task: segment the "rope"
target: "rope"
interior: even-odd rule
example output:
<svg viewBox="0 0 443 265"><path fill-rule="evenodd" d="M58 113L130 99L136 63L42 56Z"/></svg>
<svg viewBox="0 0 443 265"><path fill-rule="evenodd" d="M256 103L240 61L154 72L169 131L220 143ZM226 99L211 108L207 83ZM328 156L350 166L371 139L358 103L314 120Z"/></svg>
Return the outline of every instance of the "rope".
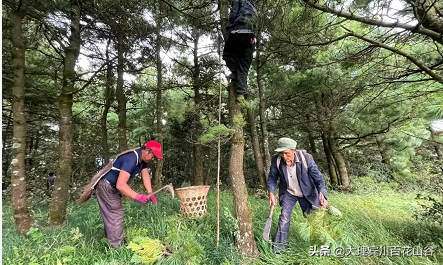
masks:
<svg viewBox="0 0 443 265"><path fill-rule="evenodd" d="M217 175L217 235L216 244L217 248L219 247L220 225L220 168L221 160L220 158L221 154L220 149L220 144L221 140L219 135L218 140L218 154ZM219 127L221 125L221 121L222 93L222 79L221 50L221 37L222 36L218 35L218 53L219 59L218 57L219 63L219 104L218 123Z"/></svg>

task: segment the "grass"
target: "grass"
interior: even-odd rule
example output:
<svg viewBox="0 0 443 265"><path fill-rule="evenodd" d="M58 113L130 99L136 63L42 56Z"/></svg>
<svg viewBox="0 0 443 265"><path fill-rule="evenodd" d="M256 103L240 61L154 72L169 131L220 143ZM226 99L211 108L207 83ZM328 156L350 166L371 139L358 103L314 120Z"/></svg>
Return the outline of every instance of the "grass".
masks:
<svg viewBox="0 0 443 265"><path fill-rule="evenodd" d="M262 239L262 232L269 212L267 199L250 196L250 205L254 213L253 224L257 245L260 251L260 257L254 260L242 258L235 249L234 240L236 236L232 197L228 192L221 192L221 224L220 247L216 248L216 192L211 190L208 197L208 217L196 220L183 219L179 214L179 202L177 198L171 199L168 195L160 196L158 205L141 205L135 202L124 201L125 217L125 232L128 242L140 236L160 239L163 244L171 246L175 254L161 258L156 264L197 264L243 264L247 263L260 265L279 264L443 264L443 227L416 221L412 216L417 207L414 193L400 193L394 189L362 191L348 194L329 192L329 202L341 210L343 217L338 218L320 212L303 219L299 206L294 209L289 238L290 251L279 255L272 254L272 245ZM19 235L14 227L12 212L9 202L3 201L2 246L2 264L87 264L104 265L129 264L134 254L131 250L123 247L116 250L110 249L104 236L103 227L97 204L94 199L83 205L69 204L68 217L66 224L59 228L45 228L47 216L47 201L36 202L32 207L34 216L38 222L38 230L34 230L27 236ZM367 247L371 246L434 247L434 257L375 257L351 256L339 258L333 256L333 250L337 247L350 248ZM332 251L330 257L310 256L310 246L316 246L320 249L322 245L328 245ZM280 207L274 213L271 236L275 236Z"/></svg>

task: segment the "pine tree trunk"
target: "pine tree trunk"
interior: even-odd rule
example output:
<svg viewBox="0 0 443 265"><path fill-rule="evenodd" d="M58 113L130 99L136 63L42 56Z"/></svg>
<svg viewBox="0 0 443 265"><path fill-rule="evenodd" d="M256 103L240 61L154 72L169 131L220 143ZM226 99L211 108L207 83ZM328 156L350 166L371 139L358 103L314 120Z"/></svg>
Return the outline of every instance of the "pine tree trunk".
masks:
<svg viewBox="0 0 443 265"><path fill-rule="evenodd" d="M118 141L119 143L118 152L122 152L128 149L127 143L126 128L126 96L124 90L124 82L123 78L124 68L124 38L123 33L119 28L117 35L117 46L118 58L117 73L117 77L116 96L118 104L118 115L119 119L118 130Z"/></svg>
<svg viewBox="0 0 443 265"><path fill-rule="evenodd" d="M203 158L204 160L203 153L203 149L201 145L199 144L193 144L193 176L191 180L191 184L194 185L204 185L203 166Z"/></svg>
<svg viewBox="0 0 443 265"><path fill-rule="evenodd" d="M62 90L59 99L60 122L59 135L59 153L58 178L55 184L55 188L49 211L49 226L55 226L61 225L65 220L67 203L68 199L70 179L72 172L72 158L73 154L72 150L73 140L72 115L73 97L74 85L76 77L75 68L77 58L78 59L80 48L80 8L77 1L71 0L71 12L70 16L71 22L70 26L71 30L71 34L69 38L69 45L65 50Z"/></svg>
<svg viewBox="0 0 443 265"><path fill-rule="evenodd" d="M161 16L161 3L159 3L159 8L156 21L156 59L157 81L156 104L156 140L163 144L163 139L162 132L163 128L162 117L163 112L162 97L163 82L161 54L161 25L162 21ZM158 190L162 185L162 175L164 160L160 159L157 160L154 178L153 181L153 187Z"/></svg>
<svg viewBox="0 0 443 265"><path fill-rule="evenodd" d="M259 91L259 101L260 125L262 136L262 145L264 153L266 172L270 169L271 162L271 158L269 148L269 143L267 126L266 111L266 105L265 90L263 85L262 76L261 48L261 33L260 28L257 32L256 45L256 64L257 84Z"/></svg>
<svg viewBox="0 0 443 265"><path fill-rule="evenodd" d="M315 138L311 129L309 127L311 126L308 126L307 130L308 136L309 146L310 146L309 151L313 156L315 160L317 157L317 151L316 147ZM306 119L308 124L311 124L311 118L309 114L307 112L306 117Z"/></svg>
<svg viewBox="0 0 443 265"><path fill-rule="evenodd" d="M315 98L315 104L317 111L316 110L317 122L319 123L322 133L322 140L325 154L327 161L328 167L328 171L330 179L331 185L334 186L339 185L340 180L339 180L337 172L335 169L336 167L335 161L333 156L329 142L329 134L328 129L325 125L324 119L325 121L327 116L326 114L321 103L321 100L318 94Z"/></svg>
<svg viewBox="0 0 443 265"><path fill-rule="evenodd" d="M200 120L200 107L201 101L200 86L200 66L198 54L199 33L196 28L194 31L194 42L193 57L194 61L193 82L194 98L196 109L194 116L194 125L196 138L193 144L193 175L191 181L192 185L203 185L204 181L203 170L203 160L202 147L198 139L202 132L202 126Z"/></svg>
<svg viewBox="0 0 443 265"><path fill-rule="evenodd" d="M343 157L338 149L336 142L334 137L330 136L328 140L330 150L336 164L339 174L341 185L344 189L348 188L350 183L348 174L346 166L346 164Z"/></svg>
<svg viewBox="0 0 443 265"><path fill-rule="evenodd" d="M213 160L211 156L211 151L212 151L210 146L206 146L204 145L202 146L203 150L203 156L204 164L209 165L215 161L214 159L218 159L215 157ZM212 167L210 166L206 166L208 167L203 167L204 172L203 175L204 179L203 181L203 185L208 185L213 182L211 178L210 180L210 176L213 175L212 172Z"/></svg>
<svg viewBox="0 0 443 265"><path fill-rule="evenodd" d="M12 206L16 228L20 233L25 234L33 226L34 220L30 214L27 207L25 163L26 142L27 130L24 99L25 79L25 49L22 32L22 22L25 15L23 11L13 10L10 14L10 19L12 23L11 33L11 37L13 45L12 52L13 57L14 73L12 92L13 129L13 139L12 154L13 158L11 163L12 167L12 174L11 179L12 185L11 196Z"/></svg>
<svg viewBox="0 0 443 265"><path fill-rule="evenodd" d="M258 182L261 183L262 188L266 190L267 186L267 177L265 173L265 168L263 162L262 156L260 150L260 146L257 131L256 129L254 116L253 111L250 107L247 112L248 117L248 121L250 129L251 139L251 143L253 150L255 160L258 174Z"/></svg>
<svg viewBox="0 0 443 265"><path fill-rule="evenodd" d="M241 254L253 257L258 256L258 251L254 237L252 222L252 212L248 203L248 194L244 177L243 169L244 147L244 141L243 128L237 124L239 120L244 122L244 119L239 106L236 101L236 95L233 81L229 86L229 115L231 128L238 127L231 140L230 163L229 170L234 200L234 205L235 213L239 229L239 237L237 238L236 245L238 250ZM225 41L227 40L227 35L225 27L228 20L228 0L220 0L219 5L221 22L221 26Z"/></svg>
<svg viewBox="0 0 443 265"><path fill-rule="evenodd" d="M314 138L312 133L309 129L308 131L308 137L310 149L309 151L315 158L317 153L316 149L315 138Z"/></svg>
<svg viewBox="0 0 443 265"><path fill-rule="evenodd" d="M252 212L248 204L248 194L245 182L243 169L244 161L244 137L243 128L239 127L234 134L231 141L230 163L229 168L232 188L234 196L234 206L240 232L239 238L236 243L237 244L237 248L242 254L250 256L256 256L258 252L254 238L252 223ZM244 120L240 107L236 102L234 83L231 82L230 86L229 97L230 102L229 106L230 114L230 123L232 129L239 126L236 122Z"/></svg>
<svg viewBox="0 0 443 265"><path fill-rule="evenodd" d="M109 45L110 41L109 39L106 54L107 63L106 80L105 103L102 114L101 121L101 133L102 135L101 140L102 148L103 152L104 164L107 164L110 158L109 151L107 132L107 116L112 103L114 97L113 88L113 78L112 63L109 58Z"/></svg>
<svg viewBox="0 0 443 265"><path fill-rule="evenodd" d="M336 172L334 165L334 162L333 157L330 150L327 135L326 137L325 133L322 133L322 140L325 154L327 161L329 177L330 177L330 184L333 186L337 186L338 184L338 180Z"/></svg>

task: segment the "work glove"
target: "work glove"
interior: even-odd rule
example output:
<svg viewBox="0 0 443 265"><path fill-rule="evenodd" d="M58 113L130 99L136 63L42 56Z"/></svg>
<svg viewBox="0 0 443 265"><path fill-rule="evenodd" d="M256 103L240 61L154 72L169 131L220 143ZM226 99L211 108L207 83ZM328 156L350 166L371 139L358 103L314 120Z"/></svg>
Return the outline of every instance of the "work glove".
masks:
<svg viewBox="0 0 443 265"><path fill-rule="evenodd" d="M143 194L137 194L135 198L135 200L136 200L142 204L146 204L148 201L149 200L147 195Z"/></svg>
<svg viewBox="0 0 443 265"><path fill-rule="evenodd" d="M148 197L148 201L150 201L155 205L157 205L157 200L155 196L154 196L152 192L149 192L148 195L149 195Z"/></svg>

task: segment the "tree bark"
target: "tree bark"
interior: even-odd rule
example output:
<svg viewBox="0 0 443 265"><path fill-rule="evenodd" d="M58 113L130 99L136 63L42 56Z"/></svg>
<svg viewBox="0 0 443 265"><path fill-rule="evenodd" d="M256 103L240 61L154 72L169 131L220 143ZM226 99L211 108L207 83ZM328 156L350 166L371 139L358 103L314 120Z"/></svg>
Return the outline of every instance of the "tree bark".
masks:
<svg viewBox="0 0 443 265"><path fill-rule="evenodd" d="M327 161L329 177L330 177L330 183L332 186L336 186L338 185L338 181L337 174L335 169L333 157L330 150L329 146L328 139L325 133L323 131L322 136L322 140L325 154Z"/></svg>
<svg viewBox="0 0 443 265"><path fill-rule="evenodd" d="M230 114L230 126L237 129L233 136L231 142L230 162L229 169L234 199L234 207L238 223L240 235L236 243L238 249L243 255L254 256L258 255L258 252L254 238L252 223L252 212L248 204L248 194L245 182L243 169L244 161L244 138L243 127L239 127L237 123L244 120L240 107L236 102L236 96L233 81L230 85L229 98L230 102L229 106Z"/></svg>
<svg viewBox="0 0 443 265"><path fill-rule="evenodd" d="M161 49L161 25L162 21L161 14L161 3L159 3L159 8L156 20L156 59L157 81L156 104L156 136L157 141L163 144L163 140L162 131L163 130L162 117L163 112L162 97L163 82L162 81L163 77L162 72ZM155 189L159 189L162 185L162 175L164 160L159 159L156 166L154 179L153 180L153 185Z"/></svg>
<svg viewBox="0 0 443 265"><path fill-rule="evenodd" d="M328 138L329 148L336 164L339 174L341 184L344 189L348 188L350 183L348 174L345 161L343 157L338 149L336 141L334 137L331 136Z"/></svg>
<svg viewBox="0 0 443 265"><path fill-rule="evenodd" d="M248 121L250 129L251 139L251 143L253 150L255 160L258 174L258 180L261 185L262 188L266 190L267 188L267 178L260 149L260 146L257 132L255 122L253 111L250 107L247 112L248 117Z"/></svg>
<svg viewBox="0 0 443 265"><path fill-rule="evenodd" d="M101 140L103 156L104 160L104 164L107 164L110 158L109 151L107 131L107 116L112 103L114 97L113 84L113 79L112 63L109 57L109 45L111 41L109 39L108 43L106 53L107 66L106 77L105 103L102 114L101 121L101 133L102 135Z"/></svg>
<svg viewBox="0 0 443 265"><path fill-rule="evenodd" d="M315 138L311 130L309 130L307 131L308 135L308 139L310 148L309 152L314 156L314 159L317 155L317 151L316 149Z"/></svg>
<svg viewBox="0 0 443 265"><path fill-rule="evenodd" d="M241 254L254 257L258 255L258 251L254 237L252 222L252 212L248 203L248 194L244 177L243 169L244 147L244 142L243 127L236 124L240 121L245 121L239 106L236 101L236 94L233 82L230 83L229 90L229 112L231 128L237 128L231 140L230 163L229 170L234 200L234 208L239 230L239 235L236 241L236 245L238 250ZM227 40L227 35L225 27L228 16L228 0L220 0L220 9L221 27L224 33L225 41Z"/></svg>
<svg viewBox="0 0 443 265"><path fill-rule="evenodd" d="M267 126L266 111L266 105L265 90L263 85L262 76L262 68L263 66L261 60L261 33L260 28L257 33L256 44L256 64L257 84L259 91L259 101L260 125L262 136L262 144L264 155L266 168L265 173L270 169L271 162L271 158L269 148L269 143Z"/></svg>
<svg viewBox="0 0 443 265"><path fill-rule="evenodd" d="M15 10L10 12L10 18L12 23L11 34L12 44L13 42L12 52L14 68L14 75L12 91L13 130L13 141L12 152L13 158L11 163L12 167L12 174L11 179L12 185L11 196L12 206L16 228L20 233L25 234L33 226L34 220L28 211L26 197L26 185L25 162L27 128L25 112L24 96L25 82L25 48L22 31L22 22L26 12Z"/></svg>
<svg viewBox="0 0 443 265"><path fill-rule="evenodd" d="M118 141L119 143L118 152L122 152L128 149L127 143L126 128L126 96L124 90L124 82L123 78L124 68L124 38L122 30L118 28L117 33L117 46L118 58L117 73L117 77L116 96L118 104L118 115L119 119L118 130Z"/></svg>
<svg viewBox="0 0 443 265"><path fill-rule="evenodd" d="M203 185L204 183L203 168L203 161L204 157L203 156L203 152L201 144L197 143L193 144L193 160L194 164L193 169L193 176L191 180L192 185Z"/></svg>
<svg viewBox="0 0 443 265"><path fill-rule="evenodd" d="M73 154L72 150L73 140L72 115L73 97L72 93L75 89L74 85L76 77L75 66L79 55L80 47L80 8L77 1L71 0L70 25L71 34L69 37L69 46L65 48L64 66L62 86L62 90L59 99L60 122L59 129L59 153L58 178L55 184L55 188L49 211L49 226L59 226L65 221L67 201L68 199L70 179L72 172L72 158Z"/></svg>
<svg viewBox="0 0 443 265"><path fill-rule="evenodd" d="M214 159L217 159L217 157L216 157L213 159L212 160L211 153L212 153L211 146L203 146L205 145L202 146L203 150L203 157L204 163L208 165L212 163L213 163ZM208 167L204 167L204 174L203 172L204 180L203 179L204 184L202 185L209 185L213 179L209 177L212 175L212 167L210 166L206 166Z"/></svg>
<svg viewBox="0 0 443 265"><path fill-rule="evenodd" d="M200 120L201 115L200 114L201 95L200 92L201 85L200 80L200 66L198 54L198 46L200 34L199 35L198 29L194 29L194 41L193 58L194 62L193 81L194 98L196 109L194 116L194 125L196 138L193 144L193 176L190 182L194 185L203 185L204 181L203 170L203 158L202 147L198 139L202 132L202 126Z"/></svg>
<svg viewBox="0 0 443 265"><path fill-rule="evenodd" d="M311 121L311 117L309 113L306 113L305 117L308 125L306 129L307 129L308 138L309 144L309 151L313 156L315 160L317 157L317 151L316 147L315 138L311 129L310 128Z"/></svg>
<svg viewBox="0 0 443 265"><path fill-rule="evenodd" d="M322 134L322 139L325 155L327 160L329 177L330 177L330 181L332 186L339 185L339 180L336 169L336 165L331 149L329 142L329 138L330 133L325 125L324 119L326 121L327 114L324 110L323 105L321 102L321 95L315 95L315 104L317 111L316 110L317 121L320 126Z"/></svg>

